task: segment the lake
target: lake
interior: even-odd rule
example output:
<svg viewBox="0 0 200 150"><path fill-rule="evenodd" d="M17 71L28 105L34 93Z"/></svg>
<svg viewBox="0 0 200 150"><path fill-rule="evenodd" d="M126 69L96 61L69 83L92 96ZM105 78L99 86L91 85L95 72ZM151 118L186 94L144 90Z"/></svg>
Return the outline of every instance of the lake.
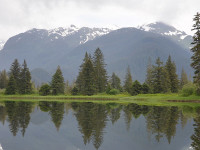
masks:
<svg viewBox="0 0 200 150"><path fill-rule="evenodd" d="M191 107L187 106L177 107L173 107L143 106L135 104L123 104L111 103L101 104L88 102L84 103L72 102L74 103L50 102L43 101L35 103L31 102L23 102L5 101L0 103L0 143L3 149L4 150L93 150L97 149L102 150L194 150L200 150L200 107Z"/></svg>

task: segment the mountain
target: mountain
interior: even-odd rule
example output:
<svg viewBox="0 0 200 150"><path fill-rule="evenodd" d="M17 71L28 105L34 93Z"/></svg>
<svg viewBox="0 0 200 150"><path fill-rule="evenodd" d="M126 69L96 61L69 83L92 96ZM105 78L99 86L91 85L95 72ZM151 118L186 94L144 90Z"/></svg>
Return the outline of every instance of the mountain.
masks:
<svg viewBox="0 0 200 150"><path fill-rule="evenodd" d="M60 28L48 30L42 29L32 29L26 32L18 34L18 35L12 37L5 43L4 47L0 53L0 61L4 63L3 64L0 69L4 68L8 68L14 59L17 58L22 61L25 59L29 62L31 70L39 67L42 66L42 68L48 67L52 68L52 67L48 65L50 62L58 57L67 53L74 49L76 47L96 38L108 33L112 30L111 29L105 28L90 28L86 27L78 28L76 26L72 25L70 27L66 28Z"/></svg>
<svg viewBox="0 0 200 150"><path fill-rule="evenodd" d="M193 72L190 66L190 61L191 53L180 45L168 38L159 34L144 31L134 28L123 28L111 32L108 34L95 39L84 44L79 46L72 51L66 55L59 57L61 64L65 64L65 62L69 62L74 65L72 69L71 66L64 65L68 67L67 70L73 70L72 72L75 72L74 67L78 71L77 69L81 63L84 56L86 49L89 53L93 53L98 46L103 51L105 58L109 74L111 75L112 72L116 72L123 80L125 75L127 66L129 65L131 69L133 75L133 79L142 82L144 81L146 74L146 68L149 58L152 60L152 64L157 59L155 58L160 57L162 61L166 61L169 55L170 55L175 62L177 66L178 73L180 74L183 67L189 74Z"/></svg>
<svg viewBox="0 0 200 150"><path fill-rule="evenodd" d="M12 37L6 42L4 48L0 52L0 70L4 69L8 69L15 58L18 58L20 62L23 62L23 58L27 60L28 65L32 71L33 80L38 83L47 82L50 80L50 75L54 73L58 65L60 65L64 75L65 79L72 81L78 75L79 67L86 51L93 53L98 46L103 51L109 75L113 72L116 72L123 80L125 75L127 66L129 65L132 71L133 79L143 82L145 79L147 63L150 57L153 63L157 57L161 57L164 62L170 54L177 65L179 75L183 67L189 74L193 72L190 66L190 60L191 54L187 46L183 46L182 42L179 42L172 36L163 33L171 33L174 28L168 25L161 23L152 24L148 31L141 28L122 28L115 30L107 28L91 28L85 27L79 28L73 25L67 28L58 28L49 30L41 29L32 29L28 31ZM175 35L181 38L180 34ZM45 75L48 79L46 81ZM40 76L40 71L42 72ZM34 70L35 68L39 69Z"/></svg>
<svg viewBox="0 0 200 150"><path fill-rule="evenodd" d="M138 26L138 29L145 31L150 32L156 33L164 36L170 38L179 44L185 48L189 49L191 48L192 36L187 34L183 31L181 31L172 26L169 25L162 22L154 22L156 23L145 24L141 26Z"/></svg>
<svg viewBox="0 0 200 150"><path fill-rule="evenodd" d="M5 43L3 40L0 40L0 50L2 50Z"/></svg>
<svg viewBox="0 0 200 150"><path fill-rule="evenodd" d="M52 75L45 70L40 68L35 68L37 69L33 69L31 72L32 80L35 84L35 86L36 86L40 85L44 83L48 83L51 82Z"/></svg>

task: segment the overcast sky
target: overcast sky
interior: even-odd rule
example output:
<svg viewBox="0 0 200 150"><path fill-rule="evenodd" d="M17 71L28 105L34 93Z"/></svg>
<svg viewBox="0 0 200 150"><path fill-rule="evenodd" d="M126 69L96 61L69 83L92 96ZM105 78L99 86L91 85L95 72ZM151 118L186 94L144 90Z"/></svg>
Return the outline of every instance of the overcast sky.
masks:
<svg viewBox="0 0 200 150"><path fill-rule="evenodd" d="M49 29L52 28L69 26L71 23L77 26L102 27L107 26L116 25L120 27L136 27L136 26L157 21L162 21L169 24L174 26L179 29L191 34L192 20L195 13L200 10L200 0L0 0L0 39L5 40L12 36L30 29L33 28L45 28Z"/></svg>

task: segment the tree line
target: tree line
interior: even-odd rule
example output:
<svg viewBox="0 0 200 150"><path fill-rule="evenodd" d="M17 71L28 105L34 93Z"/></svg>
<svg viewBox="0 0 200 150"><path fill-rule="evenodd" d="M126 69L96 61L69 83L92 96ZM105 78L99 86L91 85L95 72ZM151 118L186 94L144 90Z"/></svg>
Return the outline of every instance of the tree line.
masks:
<svg viewBox="0 0 200 150"><path fill-rule="evenodd" d="M128 65L127 69L126 74L123 86L122 87L121 80L113 71L111 78L107 74L106 65L104 60L104 56L101 50L97 48L92 56L86 52L82 63L80 66L79 73L76 80L70 85L68 81L65 83L61 68L58 66L56 71L52 78L51 82L42 85L39 89L39 94L44 96L52 94L53 95L66 94L64 93L75 95L92 95L100 93L105 93L113 95L118 94L124 92L128 93L132 95L154 93L177 93L179 89L183 88L183 86L189 83L187 75L183 69L182 71L180 81L176 72L176 65L172 60L170 55L164 65L159 56L153 66L150 60L147 66L146 80L142 85L138 80L133 81L130 68ZM26 61L21 65L19 63L17 59L15 59L11 66L9 73L4 70L0 73L0 89L6 88L5 93L9 95L18 94L29 94L33 93L34 85L31 81L31 75L28 67Z"/></svg>

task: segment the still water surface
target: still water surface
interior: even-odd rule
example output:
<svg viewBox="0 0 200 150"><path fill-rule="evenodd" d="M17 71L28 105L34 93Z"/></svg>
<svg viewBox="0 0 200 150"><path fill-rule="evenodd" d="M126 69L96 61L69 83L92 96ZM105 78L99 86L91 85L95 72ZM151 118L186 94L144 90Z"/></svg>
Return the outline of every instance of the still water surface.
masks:
<svg viewBox="0 0 200 150"><path fill-rule="evenodd" d="M192 108L187 106L179 108L173 107L140 106L136 104L124 104L124 105L113 103L106 104L86 103L37 102L39 103L25 102L17 102L5 101L0 104L0 143L3 149L4 150L93 150L97 149L102 150L193 150L191 149L200 150L200 107ZM191 148L192 145L195 148Z"/></svg>

